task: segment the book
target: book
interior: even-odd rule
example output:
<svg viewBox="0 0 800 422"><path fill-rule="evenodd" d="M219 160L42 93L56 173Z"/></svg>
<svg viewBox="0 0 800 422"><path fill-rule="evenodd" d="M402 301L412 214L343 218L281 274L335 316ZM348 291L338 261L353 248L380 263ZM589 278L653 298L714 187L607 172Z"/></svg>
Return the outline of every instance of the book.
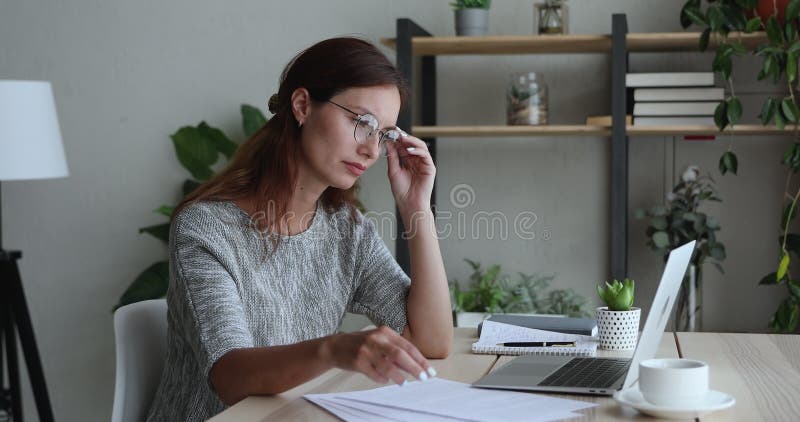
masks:
<svg viewBox="0 0 800 422"><path fill-rule="evenodd" d="M721 103L717 102L658 102L654 103L634 103L633 116L713 116L717 107Z"/></svg>
<svg viewBox="0 0 800 422"><path fill-rule="evenodd" d="M669 126L692 125L715 126L713 117L709 116L702 116L700 117L635 117L634 119L633 126Z"/></svg>
<svg viewBox="0 0 800 422"><path fill-rule="evenodd" d="M724 99L724 88L712 87L714 88L638 88L633 90L634 101L639 102L666 101L720 101Z"/></svg>
<svg viewBox="0 0 800 422"><path fill-rule="evenodd" d="M490 321L546 331L592 336L597 336L597 321L593 318L575 318L556 316L528 315L511 314L493 314L484 321ZM482 323L478 325L478 335L481 336Z"/></svg>
<svg viewBox="0 0 800 422"><path fill-rule="evenodd" d="M525 355L572 356L592 357L596 355L598 341L596 337L562 333L540 330L487 320L483 320L481 333L478 341L472 344L472 352L478 354ZM502 343L519 342L566 342L574 342L575 346L523 347L511 347L503 346Z"/></svg>
<svg viewBox="0 0 800 422"><path fill-rule="evenodd" d="M713 72L669 72L667 73L628 73L626 76L626 87L677 87L700 86L714 86L714 76Z"/></svg>
<svg viewBox="0 0 800 422"><path fill-rule="evenodd" d="M599 116L587 116L586 121L586 125L591 126L595 126L612 127L612 116L608 115L601 115ZM626 125L632 124L632 116L627 114L626 119Z"/></svg>

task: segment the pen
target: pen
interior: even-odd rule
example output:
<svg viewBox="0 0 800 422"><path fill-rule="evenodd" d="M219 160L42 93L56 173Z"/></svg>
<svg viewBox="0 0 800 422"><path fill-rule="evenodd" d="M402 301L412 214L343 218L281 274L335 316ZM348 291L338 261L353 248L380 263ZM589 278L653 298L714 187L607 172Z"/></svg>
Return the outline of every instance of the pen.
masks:
<svg viewBox="0 0 800 422"><path fill-rule="evenodd" d="M575 342L559 342L516 342L498 343L498 346L509 347L575 347Z"/></svg>

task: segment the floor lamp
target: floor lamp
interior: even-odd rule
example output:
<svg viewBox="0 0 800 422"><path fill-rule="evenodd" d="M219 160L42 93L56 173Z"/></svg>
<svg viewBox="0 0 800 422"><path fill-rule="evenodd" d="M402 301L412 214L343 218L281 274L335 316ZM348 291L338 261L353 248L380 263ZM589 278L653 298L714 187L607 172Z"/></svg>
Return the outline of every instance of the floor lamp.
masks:
<svg viewBox="0 0 800 422"><path fill-rule="evenodd" d="M68 173L56 111L52 88L49 82L0 80L0 183L8 181L67 177ZM21 251L4 249L2 245L2 195L0 191L0 416L18 422L23 421L19 367L17 353L17 341L21 347L28 372L40 422L53 422L53 416L42 367L17 263L22 256Z"/></svg>

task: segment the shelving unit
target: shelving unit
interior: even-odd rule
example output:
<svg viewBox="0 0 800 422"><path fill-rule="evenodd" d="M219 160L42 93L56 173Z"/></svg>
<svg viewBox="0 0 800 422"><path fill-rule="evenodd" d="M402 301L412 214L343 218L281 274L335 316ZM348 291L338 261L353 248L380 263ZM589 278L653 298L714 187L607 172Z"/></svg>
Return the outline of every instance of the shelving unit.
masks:
<svg viewBox="0 0 800 422"><path fill-rule="evenodd" d="M545 126L412 126L412 133L419 137L485 137L489 136L506 137L566 136L571 135L600 136L611 136L611 127L579 125L547 125ZM636 126L626 125L626 131L629 136L696 135L710 135L725 136L729 134L741 136L748 135L789 135L793 134L793 128L787 127L782 130L774 126L746 125L737 125L734 129L728 128L721 132L715 126Z"/></svg>
<svg viewBox="0 0 800 422"><path fill-rule="evenodd" d="M397 67L413 86L412 72L415 56L421 59L420 86L423 100L419 103L421 120L419 125L412 124L413 104L406 107L398 117L398 127L412 127L412 133L428 142L431 155L436 163L437 137L528 137L551 136L595 136L610 137L611 162L610 211L610 278L623 279L627 273L627 235L628 161L628 136L665 136L706 135L735 136L758 135L791 136L794 132L790 127L782 130L774 126L742 125L721 132L712 126L631 126L625 124L626 115L631 114L633 104L628 104L624 77L628 72L628 53L647 52L697 52L701 33L628 33L626 15L613 14L611 34L585 35L448 37L434 37L408 18L397 19L397 38L380 40L383 44L397 51ZM559 54L564 53L611 54L611 127L578 125L514 126L436 126L436 56L449 55L486 55ZM396 248L397 260L406 273L410 275L410 261L407 242L401 234L406 230L399 218ZM763 32L748 34L731 32L730 37L738 39L749 48L765 42L767 38ZM712 50L718 45L717 40L711 39L708 50ZM435 210L435 186L430 206Z"/></svg>

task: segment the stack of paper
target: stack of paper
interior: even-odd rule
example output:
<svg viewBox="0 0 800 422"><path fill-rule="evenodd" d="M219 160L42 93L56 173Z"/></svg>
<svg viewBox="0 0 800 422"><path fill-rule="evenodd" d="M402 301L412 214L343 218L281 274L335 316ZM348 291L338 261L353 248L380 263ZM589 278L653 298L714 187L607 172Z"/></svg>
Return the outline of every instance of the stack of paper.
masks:
<svg viewBox="0 0 800 422"><path fill-rule="evenodd" d="M537 394L473 388L468 384L435 378L422 382L417 381L408 383L404 386L390 386L370 390L341 393L319 394L307 394L305 398L329 411L343 420L350 422L373 421L403 421L450 422L454 420L473 421L551 421L581 416L577 411L596 406L592 403L556 398Z"/></svg>

